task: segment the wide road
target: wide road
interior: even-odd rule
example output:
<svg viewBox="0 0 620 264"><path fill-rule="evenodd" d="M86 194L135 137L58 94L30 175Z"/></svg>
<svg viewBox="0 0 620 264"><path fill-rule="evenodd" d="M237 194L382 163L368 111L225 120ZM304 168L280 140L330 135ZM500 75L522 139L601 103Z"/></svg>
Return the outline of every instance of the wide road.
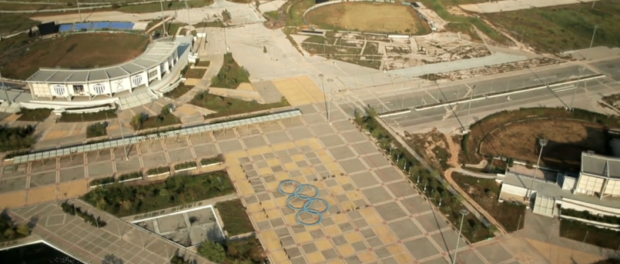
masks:
<svg viewBox="0 0 620 264"><path fill-rule="evenodd" d="M605 78L557 86L504 96L471 101L471 107L468 101L452 107L443 107L417 111L413 109L410 113L383 118L397 130L406 130L412 132L424 131L434 127L446 132L463 127L489 114L506 109L515 109L521 107L547 106L552 107L569 107L574 94L573 107L594 110L598 101L602 95L612 94L620 91L619 87L616 82L620 80L620 58L611 60L581 65L573 64L548 67L544 70L534 68L523 71L501 75L494 78L485 77L486 80L470 80L466 82L441 84L421 87L412 87L395 93L385 94L376 91L372 94L344 94L334 98L335 102L349 113L363 105L375 108L379 113L403 109L409 109L438 103L496 93L513 91L526 87L543 86L556 82L599 74L606 74Z"/></svg>

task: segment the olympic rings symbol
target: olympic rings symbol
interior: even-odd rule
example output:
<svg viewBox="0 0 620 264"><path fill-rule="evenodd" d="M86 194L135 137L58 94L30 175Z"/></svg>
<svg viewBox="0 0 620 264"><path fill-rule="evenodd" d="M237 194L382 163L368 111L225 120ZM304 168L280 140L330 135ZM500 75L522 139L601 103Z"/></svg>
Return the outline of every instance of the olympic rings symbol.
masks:
<svg viewBox="0 0 620 264"><path fill-rule="evenodd" d="M285 195L289 195L286 203L288 207L294 210L300 210L296 215L297 222L303 225L310 226L320 224L323 220L323 214L328 211L329 211L330 207L329 203L325 200L320 198L315 198L319 195L319 190L316 186L308 184L302 184L294 180L285 180L280 183L278 187L279 192ZM306 213L314 216L318 216L318 220L309 223L305 222L301 219L302 213ZM321 210L314 209L313 206L317 202L325 204L325 209ZM305 201L302 206L296 206L292 204L293 199L299 199ZM288 192L283 190L283 187L291 186L295 186L294 192ZM305 194L301 193L310 188L314 194L310 195Z"/></svg>

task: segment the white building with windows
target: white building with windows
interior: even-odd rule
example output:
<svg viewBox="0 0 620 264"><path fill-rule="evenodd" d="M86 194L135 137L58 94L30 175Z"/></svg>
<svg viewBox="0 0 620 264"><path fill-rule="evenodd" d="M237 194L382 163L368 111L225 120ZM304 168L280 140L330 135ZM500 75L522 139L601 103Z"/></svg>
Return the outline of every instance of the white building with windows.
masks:
<svg viewBox="0 0 620 264"><path fill-rule="evenodd" d="M58 110L62 112L87 112L98 111L115 106L124 109L154 101L163 96L163 94L176 88L182 81L181 71L188 65L188 61L192 56L193 37L176 37L159 39L150 44L143 54L129 61L116 65L90 69L75 69L41 68L26 80L26 90L9 90L9 101L16 103L11 105L13 111L18 111L20 107L32 109L41 108L49 108Z"/></svg>
<svg viewBox="0 0 620 264"><path fill-rule="evenodd" d="M56 99L61 98L70 101L77 97L82 97L90 100L101 97L111 97L120 92L130 92L141 87L147 87L155 81L160 81L164 75L169 74L172 69L179 61L178 42L155 42L140 56L130 61L114 66L100 68L79 70L73 69L56 69L42 68L26 80L28 87L32 94L33 100L44 98L49 99Z"/></svg>

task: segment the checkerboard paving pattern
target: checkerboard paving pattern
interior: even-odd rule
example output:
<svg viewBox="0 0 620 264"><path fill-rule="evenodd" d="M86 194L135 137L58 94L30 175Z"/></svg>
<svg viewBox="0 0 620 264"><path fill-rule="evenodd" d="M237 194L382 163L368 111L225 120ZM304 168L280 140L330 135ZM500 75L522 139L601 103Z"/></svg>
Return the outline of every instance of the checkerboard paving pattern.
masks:
<svg viewBox="0 0 620 264"><path fill-rule="evenodd" d="M320 112L321 106L301 106L304 116L297 121L282 125L282 131L270 131L266 145L226 153L225 158L230 175L257 231L257 235L274 263L447 263L454 249L457 233L444 217L434 212L424 197L419 195L410 182L377 149L374 144L352 125L344 115L332 119L332 126L328 128L321 127L327 123ZM297 211L286 207L287 196L280 193L277 189L279 182L290 179L319 188L318 196L329 202L332 208L324 215L323 223L315 226L301 226L295 219ZM459 248L461 252L471 252L470 260L459 257L458 263L495 263L483 258L478 251L462 241ZM502 263L508 263L514 260L510 254ZM291 140L279 140L280 135Z"/></svg>

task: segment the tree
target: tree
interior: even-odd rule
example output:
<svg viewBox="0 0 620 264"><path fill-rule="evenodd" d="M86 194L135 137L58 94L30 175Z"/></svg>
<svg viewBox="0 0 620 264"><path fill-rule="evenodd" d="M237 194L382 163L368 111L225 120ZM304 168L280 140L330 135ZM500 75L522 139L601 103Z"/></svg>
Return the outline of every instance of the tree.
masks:
<svg viewBox="0 0 620 264"><path fill-rule="evenodd" d="M139 113L132 117L131 124L134 129L139 130L141 127L143 123L143 114L141 113Z"/></svg>
<svg viewBox="0 0 620 264"><path fill-rule="evenodd" d="M230 23L231 17L231 13L226 9L224 10L223 10L221 14L224 22L228 23L229 21Z"/></svg>
<svg viewBox="0 0 620 264"><path fill-rule="evenodd" d="M263 48L263 52L266 53L267 53L267 49L265 45Z"/></svg>
<svg viewBox="0 0 620 264"><path fill-rule="evenodd" d="M212 261L219 263L223 262L226 258L226 253L224 247L219 243L211 241L204 241L198 248L198 253L203 256Z"/></svg>
<svg viewBox="0 0 620 264"><path fill-rule="evenodd" d="M18 226L16 232L21 235L23 236L27 236L30 235L30 228L27 224L23 224Z"/></svg>

